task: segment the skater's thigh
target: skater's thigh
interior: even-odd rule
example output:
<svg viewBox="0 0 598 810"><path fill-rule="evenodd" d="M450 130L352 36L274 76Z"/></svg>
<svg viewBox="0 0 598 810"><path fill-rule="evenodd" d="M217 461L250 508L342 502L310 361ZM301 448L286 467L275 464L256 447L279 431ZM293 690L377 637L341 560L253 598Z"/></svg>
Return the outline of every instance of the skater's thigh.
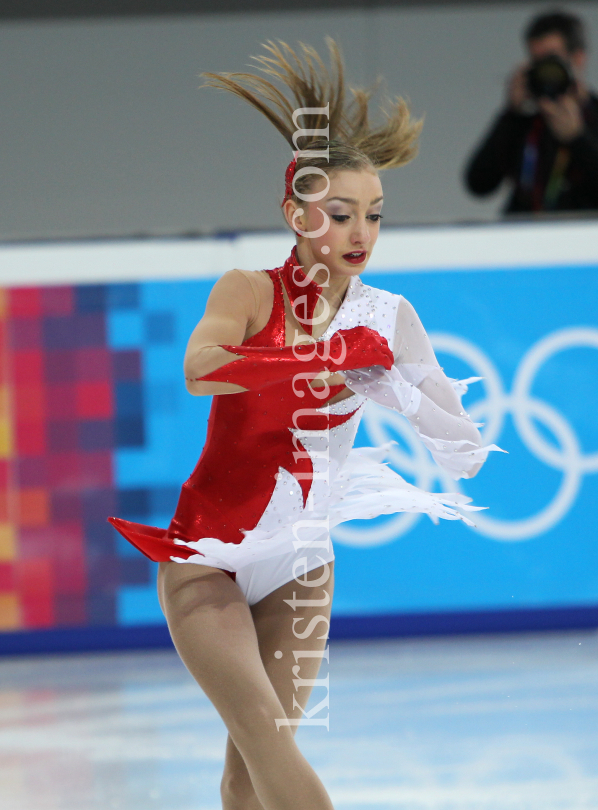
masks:
<svg viewBox="0 0 598 810"><path fill-rule="evenodd" d="M308 585L296 580L286 583L251 608L258 638L259 647L264 666L288 718L301 717L301 708L306 706L312 687L308 682L317 677L323 656L327 655L327 642L334 583L334 562L308 572L305 578L309 583L318 583Z"/></svg>
<svg viewBox="0 0 598 810"><path fill-rule="evenodd" d="M239 739L260 729L268 738L276 729L275 718L283 717L282 708L262 662L253 617L243 594L229 576L221 570L193 564L164 563L160 573L163 604L170 631L175 645L183 661L223 718L233 738Z"/></svg>

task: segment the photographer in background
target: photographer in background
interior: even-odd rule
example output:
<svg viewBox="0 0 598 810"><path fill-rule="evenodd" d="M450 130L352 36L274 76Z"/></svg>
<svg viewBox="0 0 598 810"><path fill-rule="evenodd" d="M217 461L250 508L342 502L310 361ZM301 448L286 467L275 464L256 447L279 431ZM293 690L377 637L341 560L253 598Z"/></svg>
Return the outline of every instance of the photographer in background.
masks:
<svg viewBox="0 0 598 810"><path fill-rule="evenodd" d="M508 84L508 103L469 162L465 177L467 187L475 195L483 196L495 191L505 179L513 186L504 213L585 210L598 209L598 97L590 93L583 80L587 50L584 26L580 19L570 14L555 12L536 17L524 32L529 59L514 72Z"/></svg>

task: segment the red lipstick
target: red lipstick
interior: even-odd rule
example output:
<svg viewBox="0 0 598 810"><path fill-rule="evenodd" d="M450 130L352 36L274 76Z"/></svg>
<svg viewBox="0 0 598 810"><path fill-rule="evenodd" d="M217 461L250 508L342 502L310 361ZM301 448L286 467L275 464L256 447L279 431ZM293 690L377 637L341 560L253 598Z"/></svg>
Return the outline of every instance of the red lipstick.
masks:
<svg viewBox="0 0 598 810"><path fill-rule="evenodd" d="M349 253L343 254L343 259L348 262L352 264L360 264L364 262L367 255L366 251L355 251Z"/></svg>

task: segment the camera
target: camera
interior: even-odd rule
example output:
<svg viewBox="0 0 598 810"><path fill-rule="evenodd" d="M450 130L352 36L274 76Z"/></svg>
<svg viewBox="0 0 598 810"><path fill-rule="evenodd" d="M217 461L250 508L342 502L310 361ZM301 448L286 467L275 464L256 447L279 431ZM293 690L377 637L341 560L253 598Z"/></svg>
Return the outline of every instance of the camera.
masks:
<svg viewBox="0 0 598 810"><path fill-rule="evenodd" d="M557 55L549 55L533 62L526 75L528 91L535 98L547 97L551 99L555 99L564 94L574 86L575 79L570 66L567 62Z"/></svg>

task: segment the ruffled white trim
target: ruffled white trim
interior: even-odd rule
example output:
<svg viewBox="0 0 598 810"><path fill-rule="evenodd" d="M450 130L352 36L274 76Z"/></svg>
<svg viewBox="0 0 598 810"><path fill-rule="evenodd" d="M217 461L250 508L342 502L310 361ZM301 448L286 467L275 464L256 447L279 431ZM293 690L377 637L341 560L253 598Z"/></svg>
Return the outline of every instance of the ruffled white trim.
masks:
<svg viewBox="0 0 598 810"><path fill-rule="evenodd" d="M469 384L480 381L484 380L484 377L477 377L473 376L462 380L451 378L449 380L454 390L455 390L459 397L461 397L468 392L468 388Z"/></svg>
<svg viewBox="0 0 598 810"><path fill-rule="evenodd" d="M315 504L314 509L305 509L298 515L292 516L287 524L270 531L254 529L246 532L240 544L225 543L216 538L204 538L191 542L175 539L175 543L200 553L187 559L172 557L172 561L208 565L235 572L246 565L309 546L313 548L326 547L330 530L340 523L355 519L366 519L399 512L416 512L428 514L435 523L440 518L451 520L461 520L471 527L475 524L463 513L487 508L470 505L472 499L460 493L430 493L411 485L383 462L392 442L378 448L354 448L332 482L329 497Z"/></svg>
<svg viewBox="0 0 598 810"><path fill-rule="evenodd" d="M447 440L429 437L423 434L416 425L412 425L424 445L430 452L436 463L454 479L457 480L467 475L477 464L485 462L490 451L507 452L495 444L480 446L464 439L460 440Z"/></svg>
<svg viewBox="0 0 598 810"><path fill-rule="evenodd" d="M476 525L459 510L476 511L487 508L470 505L472 499L461 493L431 493L410 484L382 461L386 457L393 441L378 448L354 448L334 483L329 506L331 527L348 520L370 518L398 512L416 512L428 514L432 519L437 518L452 520L461 520L470 526Z"/></svg>

